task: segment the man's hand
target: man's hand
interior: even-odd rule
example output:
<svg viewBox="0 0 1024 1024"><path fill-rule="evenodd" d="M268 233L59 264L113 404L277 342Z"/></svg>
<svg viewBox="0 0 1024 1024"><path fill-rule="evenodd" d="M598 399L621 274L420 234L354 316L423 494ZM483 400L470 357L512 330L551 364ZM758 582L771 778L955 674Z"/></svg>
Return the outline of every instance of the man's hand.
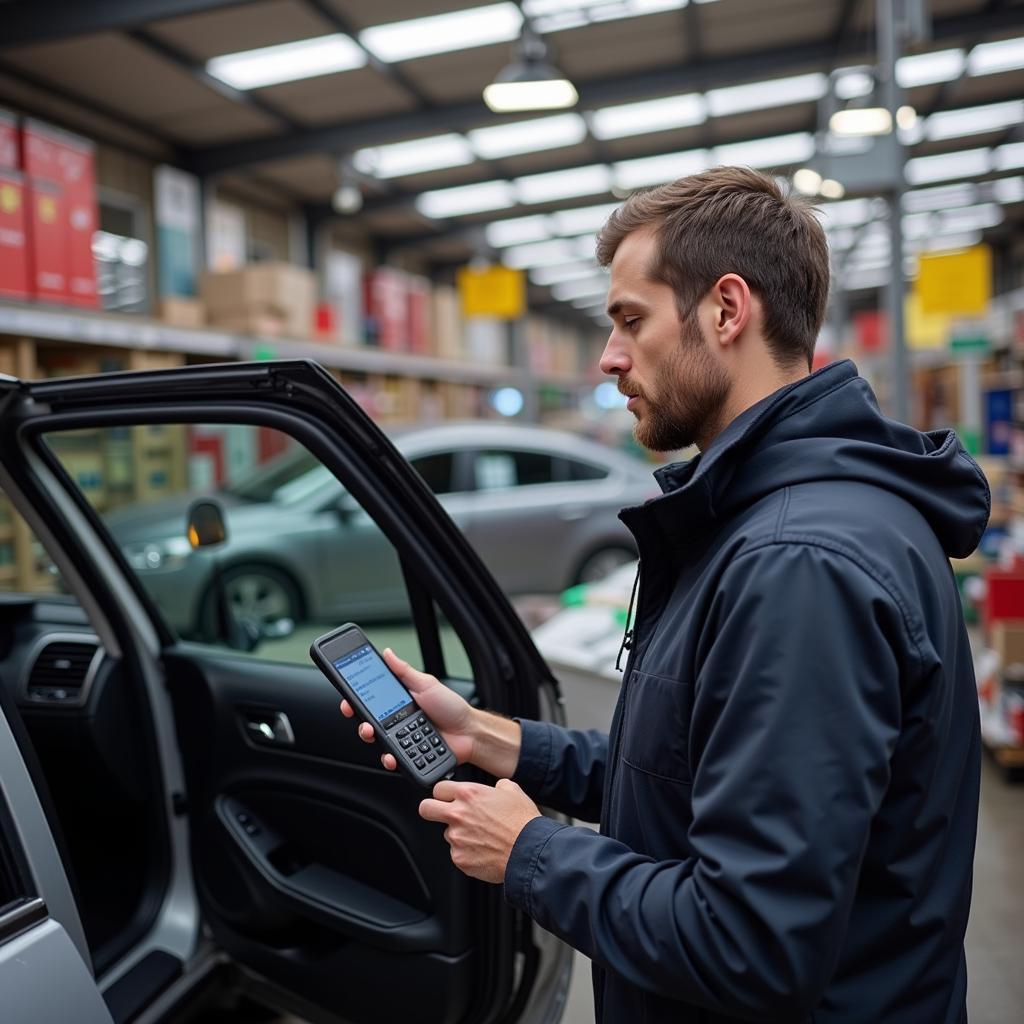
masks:
<svg viewBox="0 0 1024 1024"><path fill-rule="evenodd" d="M525 825L541 813L517 784L507 779L500 779L494 788L476 783L443 780L435 785L432 798L424 799L420 805L420 816L427 820L441 822L447 825L444 835L451 848L451 858L456 867L471 877L496 884L503 882L507 863L515 842Z"/></svg>
<svg viewBox="0 0 1024 1024"><path fill-rule="evenodd" d="M412 694L421 709L440 731L443 739L460 764L470 760L473 751L472 722L474 709L460 696L444 685L435 677L417 670L397 656L389 647L382 652L386 665ZM371 724L364 722L359 725L358 734L364 742L373 743L376 738ZM391 753L381 755L381 762L386 769L397 770L397 762ZM342 700L340 706L343 716L353 718L356 712L347 700Z"/></svg>

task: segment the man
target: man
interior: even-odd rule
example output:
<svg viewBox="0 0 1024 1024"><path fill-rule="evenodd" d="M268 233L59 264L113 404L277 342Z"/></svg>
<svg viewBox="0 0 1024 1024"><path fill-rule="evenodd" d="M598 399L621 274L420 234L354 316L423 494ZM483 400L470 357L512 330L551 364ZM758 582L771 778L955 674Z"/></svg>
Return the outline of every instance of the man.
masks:
<svg viewBox="0 0 1024 1024"><path fill-rule="evenodd" d="M500 779L494 788L446 780L421 804L422 817L445 823L453 862L473 877L504 885L507 899L593 960L597 1019L606 1022L718 1022L735 1020L941 1024L966 1020L963 940L968 914L979 783L979 729L971 656L948 557L973 550L987 521L990 495L981 472L948 430L926 435L882 417L869 388L847 361L808 375L829 289L827 243L813 213L769 178L744 168L718 168L630 198L612 215L599 237L598 258L611 269L608 311L614 324L601 364L629 398L639 441L656 451L699 445L698 458L656 472L664 495L621 514L637 538L642 567L631 649L610 737L488 715L389 653L388 659L457 754ZM601 825L600 833L543 818L531 799Z"/></svg>

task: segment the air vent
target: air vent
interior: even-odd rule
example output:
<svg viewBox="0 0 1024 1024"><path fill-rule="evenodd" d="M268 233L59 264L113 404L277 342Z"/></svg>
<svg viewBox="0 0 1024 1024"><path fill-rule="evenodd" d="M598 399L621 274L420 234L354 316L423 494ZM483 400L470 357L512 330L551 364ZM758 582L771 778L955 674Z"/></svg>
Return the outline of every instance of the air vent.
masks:
<svg viewBox="0 0 1024 1024"><path fill-rule="evenodd" d="M91 667L99 649L99 643L86 640L54 640L45 644L36 657L31 669L26 690L29 700L58 703L77 702L83 694L83 688L89 676Z"/></svg>

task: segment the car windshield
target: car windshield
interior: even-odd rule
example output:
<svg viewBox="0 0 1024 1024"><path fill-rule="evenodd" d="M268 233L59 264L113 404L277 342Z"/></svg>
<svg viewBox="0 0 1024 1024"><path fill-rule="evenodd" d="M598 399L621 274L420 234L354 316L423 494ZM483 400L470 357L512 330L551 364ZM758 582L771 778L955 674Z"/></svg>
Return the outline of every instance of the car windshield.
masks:
<svg viewBox="0 0 1024 1024"><path fill-rule="evenodd" d="M222 492L243 501L256 503L286 501L287 497L279 498L279 494L291 495L290 485L311 476L318 475L321 481L328 472L308 450L297 445L270 461L241 476L234 482L222 488ZM300 492L304 495L309 491L299 487Z"/></svg>

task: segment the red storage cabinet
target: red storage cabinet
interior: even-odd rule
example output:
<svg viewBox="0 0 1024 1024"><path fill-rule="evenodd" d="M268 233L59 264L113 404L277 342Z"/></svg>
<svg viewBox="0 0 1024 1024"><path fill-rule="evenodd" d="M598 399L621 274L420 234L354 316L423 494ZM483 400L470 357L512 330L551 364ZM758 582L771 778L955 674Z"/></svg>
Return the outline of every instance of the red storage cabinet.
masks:
<svg viewBox="0 0 1024 1024"><path fill-rule="evenodd" d="M65 302L68 294L68 219L63 193L58 185L44 181L34 181L26 189L28 201L29 250L30 254L29 291L33 297L44 301Z"/></svg>
<svg viewBox="0 0 1024 1024"><path fill-rule="evenodd" d="M0 169L17 170L20 166L19 139L17 116L7 111L0 110Z"/></svg>
<svg viewBox="0 0 1024 1024"><path fill-rule="evenodd" d="M26 224L26 197L22 176L16 171L0 168L0 298L28 299L30 293L28 243Z"/></svg>

